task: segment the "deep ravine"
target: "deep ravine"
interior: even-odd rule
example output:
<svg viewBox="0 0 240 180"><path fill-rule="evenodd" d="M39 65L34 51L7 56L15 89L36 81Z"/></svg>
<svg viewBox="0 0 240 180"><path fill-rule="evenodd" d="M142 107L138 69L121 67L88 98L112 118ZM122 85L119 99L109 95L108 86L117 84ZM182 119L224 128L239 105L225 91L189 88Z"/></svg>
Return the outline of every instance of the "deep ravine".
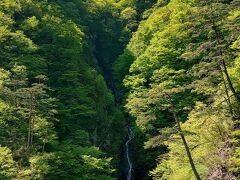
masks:
<svg viewBox="0 0 240 180"><path fill-rule="evenodd" d="M121 158L123 161L124 162L121 168L120 173L121 175L118 176L118 179L123 180L132 180L134 179L133 174L134 174L133 161L131 156L130 143L133 139L134 137L134 133L131 128L129 124L127 130L127 132L125 128L126 133L126 141L125 139L123 146L124 144L125 148L121 149L125 151L122 155ZM96 62L96 67L101 73L102 74L109 89L112 93L115 100L115 105L116 107L119 106L116 100L115 88L114 85L112 72L103 68L102 61L97 55L97 51L96 46L94 42L94 40L92 40L93 57L95 64Z"/></svg>

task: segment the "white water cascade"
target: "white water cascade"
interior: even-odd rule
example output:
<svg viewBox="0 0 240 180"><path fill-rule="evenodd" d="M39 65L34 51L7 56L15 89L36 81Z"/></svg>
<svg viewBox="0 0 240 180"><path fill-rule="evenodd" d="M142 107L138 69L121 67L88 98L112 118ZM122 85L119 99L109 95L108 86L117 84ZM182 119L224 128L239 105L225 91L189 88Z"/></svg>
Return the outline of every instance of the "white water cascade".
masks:
<svg viewBox="0 0 240 180"><path fill-rule="evenodd" d="M126 156L128 164L128 169L127 180L132 180L133 165L131 159L129 155L129 145L130 141L134 138L134 136L133 132L129 126L128 131L128 139L125 144L126 148Z"/></svg>

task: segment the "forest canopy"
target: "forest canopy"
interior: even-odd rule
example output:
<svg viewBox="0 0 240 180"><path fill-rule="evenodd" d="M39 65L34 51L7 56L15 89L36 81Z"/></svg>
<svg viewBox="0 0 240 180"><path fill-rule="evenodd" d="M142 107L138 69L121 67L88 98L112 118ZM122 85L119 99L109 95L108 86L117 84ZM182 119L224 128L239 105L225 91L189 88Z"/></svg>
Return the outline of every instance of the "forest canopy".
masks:
<svg viewBox="0 0 240 180"><path fill-rule="evenodd" d="M72 179L76 180L149 179L177 180L196 179L240 179L240 173L240 28L240 0L66 0L0 0L0 179L6 180L11 179L23 180L32 179Z"/></svg>

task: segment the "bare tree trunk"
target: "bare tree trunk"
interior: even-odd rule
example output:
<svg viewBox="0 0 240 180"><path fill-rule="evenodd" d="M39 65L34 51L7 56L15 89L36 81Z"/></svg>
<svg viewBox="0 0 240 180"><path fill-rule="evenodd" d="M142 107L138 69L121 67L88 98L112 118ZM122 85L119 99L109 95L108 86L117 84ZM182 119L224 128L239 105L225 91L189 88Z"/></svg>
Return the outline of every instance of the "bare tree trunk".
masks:
<svg viewBox="0 0 240 180"><path fill-rule="evenodd" d="M226 100L228 104L229 108L229 110L232 116L234 116L234 114L232 106L231 101L228 90L227 85L225 80L224 75L220 66L220 71L221 75L224 85L224 87L226 95Z"/></svg>
<svg viewBox="0 0 240 180"><path fill-rule="evenodd" d="M221 58L221 64L223 67L223 71L226 76L226 79L230 90L233 94L233 95L235 98L237 102L237 115L240 116L240 97L236 91L234 87L230 77L228 71L225 60L224 60L222 48L219 48L218 50L218 54ZM220 38L221 40L221 36L218 31L217 26L213 17L212 6L211 9L211 18L212 28L214 32L216 37L217 45L219 46L221 45Z"/></svg>
<svg viewBox="0 0 240 180"><path fill-rule="evenodd" d="M44 141L42 148L42 152L46 151L45 150L45 147L46 143Z"/></svg>
<svg viewBox="0 0 240 180"><path fill-rule="evenodd" d="M175 113L175 109L173 105L172 107L172 113L174 117L177 127L178 130L180 135L185 149L188 157L189 161L190 164L194 174L197 180L201 180L201 179L198 173L193 160L190 150L184 135L182 131L180 123L176 112Z"/></svg>
<svg viewBox="0 0 240 180"><path fill-rule="evenodd" d="M34 126L35 122L33 117L32 119L32 123L31 134L31 143L30 141L31 145L32 147L33 145L33 139L34 135L33 137L34 131ZM32 111L34 111L36 107L35 106L35 96L33 92L32 94L32 99L31 103L32 109L31 107Z"/></svg>
<svg viewBox="0 0 240 180"><path fill-rule="evenodd" d="M28 133L27 146L27 150L30 146L31 136L31 120L29 117L28 126Z"/></svg>
<svg viewBox="0 0 240 180"><path fill-rule="evenodd" d="M30 145L33 146L33 131L34 123L34 119L32 119L31 128L31 136Z"/></svg>
<svg viewBox="0 0 240 180"><path fill-rule="evenodd" d="M237 113L239 117L240 113L240 97L233 86L233 85L228 72L225 61L223 60L222 59L222 64L224 69L223 70L226 76L226 77L228 84L229 87L235 98L237 102Z"/></svg>
<svg viewBox="0 0 240 180"><path fill-rule="evenodd" d="M98 128L96 127L94 131L93 138L93 142L94 146L97 146L97 134Z"/></svg>
<svg viewBox="0 0 240 180"><path fill-rule="evenodd" d="M29 148L31 143L32 137L32 118L33 104L33 99L32 92L30 92L30 106L29 115L28 130L28 135L27 148Z"/></svg>

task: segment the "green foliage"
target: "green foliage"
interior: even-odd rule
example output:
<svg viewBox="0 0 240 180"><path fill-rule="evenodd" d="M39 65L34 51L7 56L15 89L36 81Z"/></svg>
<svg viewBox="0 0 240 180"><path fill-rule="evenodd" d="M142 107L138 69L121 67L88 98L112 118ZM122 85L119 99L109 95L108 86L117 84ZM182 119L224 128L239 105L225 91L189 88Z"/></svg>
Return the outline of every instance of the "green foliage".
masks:
<svg viewBox="0 0 240 180"><path fill-rule="evenodd" d="M164 149L164 141L170 152L159 151L158 165L150 174L156 179L190 179L194 178L184 147L174 125L175 123L171 113L173 104L176 112L183 123L183 130L192 153L198 171L203 178L211 178L222 171L223 175L229 178L234 176L230 173L230 160L232 156L232 167L237 177L238 148L239 144L231 146L230 139L238 139L230 136L230 132L239 127L233 128L233 120L238 118L239 100L238 96L239 88L238 64L239 58L239 33L236 28L239 24L239 1L195 1L174 0L170 1L158 1L149 11L145 12L145 19L140 24L123 53L119 58L114 68L120 90L123 94L126 109L136 120L136 125L145 135L145 148L150 149ZM198 117L192 117L199 110L192 110L197 100L206 103L203 114ZM144 164L154 161L156 159L149 159ZM216 155L220 151L225 155ZM233 154L229 153L229 149L233 150ZM200 145L192 150L198 143ZM185 157L183 162L181 157ZM137 155L141 157L142 153Z"/></svg>
<svg viewBox="0 0 240 180"><path fill-rule="evenodd" d="M136 133L131 145L136 173L145 178L148 173L155 179L194 179L186 154L175 125L173 111L177 114L198 171L203 178L211 178L222 173L221 178L239 177L239 138L240 92L239 25L239 0L160 0L156 1L146 0L90 0L82 1L76 0L68 1L1 0L0 5L0 173L0 179L114 179L120 172L119 164L127 123L131 124Z"/></svg>
<svg viewBox="0 0 240 180"><path fill-rule="evenodd" d="M12 157L12 153L10 149L6 147L0 147L0 178L3 179L10 179L14 177L15 177L16 173L16 166L15 162L14 162Z"/></svg>
<svg viewBox="0 0 240 180"><path fill-rule="evenodd" d="M53 128L55 112L54 105L55 99L47 95L48 87L42 83L44 76L39 76L36 78L37 82L29 84L27 77L25 66L19 66L15 65L10 71L1 70L1 85L0 89L1 109L0 119L1 127L1 134L0 145L6 146L12 150L2 149L7 151L5 153L1 153L1 158L7 158L12 167L9 164L9 168L14 168L18 169L11 173L10 170L4 169L2 173L6 173L6 177L19 178L27 178L39 179L47 171L46 168L42 167L44 169L34 170L36 161L32 160L36 153L45 151L45 146L56 142L56 133ZM39 164L42 160L37 161ZM3 168L7 168L4 165Z"/></svg>
<svg viewBox="0 0 240 180"><path fill-rule="evenodd" d="M233 150L231 154L231 156L229 160L230 160L230 166L229 170L233 173L236 174L237 177L239 177L240 168L239 170L240 162L240 158L239 154L240 154L239 144L240 134L239 130L234 130L236 131L233 131L231 135L232 137L232 143L233 143L235 148Z"/></svg>
<svg viewBox="0 0 240 180"><path fill-rule="evenodd" d="M70 2L62 1L34 1L30 0L14 1L5 0L0 2L0 67L5 69L0 69L0 135L0 145L12 149L10 154L13 158L13 167L19 169L13 174L9 173L5 178L12 177L19 179L46 179L59 177L65 179L71 178L76 179L111 179L114 173L112 165L117 166L119 161L120 147L124 138L122 128L125 122L122 113L115 106L113 96L108 88L95 60L95 55L101 62L101 70L107 73L111 71L111 66L107 63L112 63L121 50L119 39L121 30L118 29L121 21L118 12L121 7L117 7L115 1L74 1ZM62 165L68 167L61 171ZM60 160L64 164L57 164ZM112 162L110 156L114 157ZM100 150L92 146L97 146ZM105 153L100 153L102 149ZM69 152L72 156L68 157Z"/></svg>
<svg viewBox="0 0 240 180"><path fill-rule="evenodd" d="M231 118L227 117L224 113L216 109L210 109L202 103L198 102L195 107L193 111L190 112L188 119L189 120L182 124L182 129L188 142L195 161L198 170L203 179L205 179L210 175L208 170L213 170L217 167L228 166L227 156L229 156L228 152L224 152L224 148L229 148L225 141L228 141L229 136L233 128ZM194 176L191 170L183 145L180 145L181 141L178 134L171 135L167 140L163 141L168 146L170 151L167 156L162 156L160 160L159 165L150 173L156 180L159 176L164 179L179 179L180 176L182 180L183 179L194 179Z"/></svg>
<svg viewBox="0 0 240 180"><path fill-rule="evenodd" d="M104 154L101 151L94 147L81 147L68 144L64 144L58 148L61 151L57 151L53 159L50 159L51 170L52 171L48 173L47 177L53 179L70 179L68 178L77 179L87 179L112 179L110 175L114 172L110 167L110 163L111 159L109 158L104 158Z"/></svg>

